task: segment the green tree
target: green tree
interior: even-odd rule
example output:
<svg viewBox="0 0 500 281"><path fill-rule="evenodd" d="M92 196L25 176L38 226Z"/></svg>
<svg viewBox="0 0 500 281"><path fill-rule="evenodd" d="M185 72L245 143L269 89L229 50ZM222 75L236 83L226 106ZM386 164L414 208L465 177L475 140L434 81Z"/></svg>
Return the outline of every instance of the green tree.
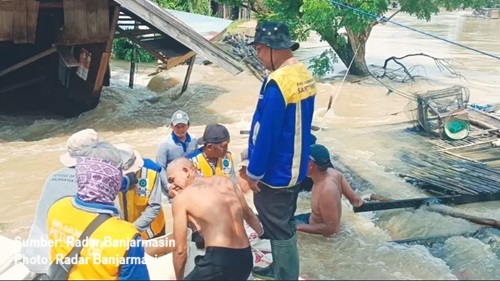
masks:
<svg viewBox="0 0 500 281"><path fill-rule="evenodd" d="M326 41L332 48L344 65L349 66L353 62L349 70L350 75L366 76L370 75L365 59L366 45L373 27L379 23L377 20L354 11L333 5L329 0L218 0L219 3L250 8L255 13L258 20L279 20L288 24L295 39L301 41L306 40L310 31L316 31L321 37L322 41ZM400 12L406 13L428 21L442 9L449 11L471 7L476 8L482 6L485 0L399 0L400 10L388 16L389 20L396 14ZM337 0L335 1L364 11L373 15L382 16L387 12L392 1L386 0Z"/></svg>
<svg viewBox="0 0 500 281"><path fill-rule="evenodd" d="M210 15L211 11L210 0L154 0L159 6L168 9L184 11L192 13L207 15Z"/></svg>

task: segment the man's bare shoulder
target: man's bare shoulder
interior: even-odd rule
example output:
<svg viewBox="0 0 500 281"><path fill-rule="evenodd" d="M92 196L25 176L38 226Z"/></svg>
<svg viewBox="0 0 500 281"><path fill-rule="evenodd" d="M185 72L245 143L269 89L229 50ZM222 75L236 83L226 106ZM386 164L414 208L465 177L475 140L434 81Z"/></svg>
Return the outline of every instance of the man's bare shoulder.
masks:
<svg viewBox="0 0 500 281"><path fill-rule="evenodd" d="M338 171L333 169L329 169L328 173L324 181L322 181L323 188L322 189L322 193L333 193L331 192L338 193L341 189L341 181L338 180L344 175Z"/></svg>

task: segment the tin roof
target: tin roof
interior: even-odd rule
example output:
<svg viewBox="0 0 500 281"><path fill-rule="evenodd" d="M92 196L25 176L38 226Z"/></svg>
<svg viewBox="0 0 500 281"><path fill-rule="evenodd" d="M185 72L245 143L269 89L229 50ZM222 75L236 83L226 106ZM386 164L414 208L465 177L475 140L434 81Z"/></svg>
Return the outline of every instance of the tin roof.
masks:
<svg viewBox="0 0 500 281"><path fill-rule="evenodd" d="M221 33L225 31L228 26L232 23L232 21L220 18L191 13L187 12L166 9L168 12L184 23L206 39L210 40Z"/></svg>

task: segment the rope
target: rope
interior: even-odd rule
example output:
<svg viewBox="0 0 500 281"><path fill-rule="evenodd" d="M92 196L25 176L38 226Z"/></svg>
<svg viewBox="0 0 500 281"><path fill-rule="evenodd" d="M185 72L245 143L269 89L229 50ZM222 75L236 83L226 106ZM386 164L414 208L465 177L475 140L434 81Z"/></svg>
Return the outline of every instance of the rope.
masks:
<svg viewBox="0 0 500 281"><path fill-rule="evenodd" d="M436 39L441 40L446 42L478 53L500 60L500 56L492 54L473 48L460 44L444 38L439 37L423 31L392 21L384 17L377 16L364 11L333 0L330 0L330 3L337 6L358 12L362 14L377 20L381 22L389 22L396 25L416 32Z"/></svg>
<svg viewBox="0 0 500 281"><path fill-rule="evenodd" d="M348 67L347 68L346 72L338 89L334 99L332 101L332 96L330 96L331 103L330 101L328 107L322 119L322 122L326 116L331 108L333 108L333 106L336 100L340 93L340 91L343 85L351 67L357 55L357 53L361 45L360 43L357 47L352 59Z"/></svg>

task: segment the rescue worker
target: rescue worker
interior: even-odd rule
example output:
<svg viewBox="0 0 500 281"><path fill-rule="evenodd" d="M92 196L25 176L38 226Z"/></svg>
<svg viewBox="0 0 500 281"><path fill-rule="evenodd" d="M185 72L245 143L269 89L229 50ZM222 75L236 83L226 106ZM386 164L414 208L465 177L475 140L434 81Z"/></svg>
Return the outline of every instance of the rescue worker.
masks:
<svg viewBox="0 0 500 281"><path fill-rule="evenodd" d="M122 170L112 161L94 158L82 157L77 159L76 168L76 175L78 188L75 196L63 198L50 207L47 216L47 233L51 242L50 256L51 266L48 271L51 280L149 280L149 273L144 260L144 250L138 230L130 223L120 219L118 210L114 206L114 201L121 186L122 178ZM82 246L80 252L72 255L72 249ZM80 236L89 230L88 240ZM69 261L64 257L74 257ZM100 218L105 218L95 224ZM71 267L65 269L63 265ZM82 244L78 242L81 238Z"/></svg>
<svg viewBox="0 0 500 281"><path fill-rule="evenodd" d="M172 132L161 141L158 146L156 156L156 162L162 169L160 176L162 188L162 192L168 197L168 184L166 176L166 170L169 163L175 159L185 156L197 149L197 138L190 134L188 132L190 125L190 119L186 112L179 110L172 114L170 121L170 127Z"/></svg>
<svg viewBox="0 0 500 281"><path fill-rule="evenodd" d="M64 167L51 174L47 179L42 189L36 210L34 220L26 243L24 243L21 251L22 255L25 259L24 263L32 272L36 274L35 280L44 280L50 264L47 262L50 254L50 241L48 240L47 223L47 214L50 207L56 202L65 197L73 197L77 192L77 183L75 167L77 157L90 157L114 161L117 166L129 159L121 159L119 150L109 143L102 141L95 130L91 129L85 129L75 133L69 137L66 143L66 150L64 154L60 156L60 160ZM134 180L136 174L128 174L124 176L122 183L124 189L129 182ZM38 261L36 262L25 262L27 261Z"/></svg>
<svg viewBox="0 0 500 281"><path fill-rule="evenodd" d="M186 157L192 161L200 175L207 176L219 175L228 177L236 184L238 184L232 156L228 149L228 145L230 141L230 136L226 127L220 124L208 124L205 128L203 137L197 141L198 145L204 145Z"/></svg>
<svg viewBox="0 0 500 281"><path fill-rule="evenodd" d="M120 190L117 198L120 206L122 219L134 224L141 233L142 239L147 240L165 235L165 217L161 202L161 184L160 179L161 167L150 159L144 158L128 144L117 144L116 146L124 156L121 157L129 160L124 163L124 173L136 173L137 183L129 185L129 188Z"/></svg>
<svg viewBox="0 0 500 281"><path fill-rule="evenodd" d="M271 74L265 78L259 93L259 98L252 119L248 145L249 162L247 172L249 186L254 192L254 204L265 231L264 238L271 239L273 262L272 266L264 268L255 267L253 273L254 277L261 279L290 280L298 280L300 264L297 243L295 218L296 202L298 190L307 175L311 128L314 111L315 96L317 92L314 78L308 68L295 57L293 52L299 48L299 43L293 42L287 25L280 22L262 22L257 26L253 43L256 49L257 56L266 69L270 70Z"/></svg>
<svg viewBox="0 0 500 281"><path fill-rule="evenodd" d="M228 145L230 141L230 136L226 127L220 124L208 124L205 128L203 137L197 141L198 145L203 145L202 147L196 150L187 157L194 165L199 175L206 177L210 177L215 175L224 176L230 178L234 184L238 184L238 180L235 172L233 159L231 154L228 150ZM197 248L201 249L205 248L204 239L200 227L194 223L190 223L189 226L193 231L192 240L196 244Z"/></svg>

